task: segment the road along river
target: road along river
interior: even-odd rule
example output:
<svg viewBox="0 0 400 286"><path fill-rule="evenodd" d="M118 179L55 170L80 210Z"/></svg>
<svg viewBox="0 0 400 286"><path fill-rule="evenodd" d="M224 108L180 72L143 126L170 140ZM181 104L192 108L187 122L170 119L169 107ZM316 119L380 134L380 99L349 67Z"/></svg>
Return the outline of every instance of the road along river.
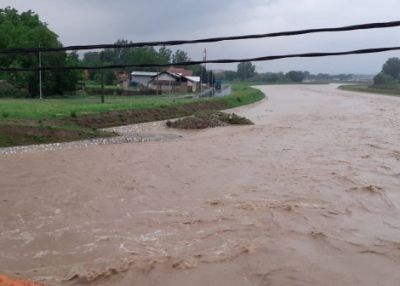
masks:
<svg viewBox="0 0 400 286"><path fill-rule="evenodd" d="M341 91L332 85L260 86L270 99L235 111L255 121L255 126L217 128L183 134L183 138L159 142L133 143L0 155L0 274L33 280L49 285L188 285L400 285L400 98ZM171 132L159 126L147 132Z"/></svg>

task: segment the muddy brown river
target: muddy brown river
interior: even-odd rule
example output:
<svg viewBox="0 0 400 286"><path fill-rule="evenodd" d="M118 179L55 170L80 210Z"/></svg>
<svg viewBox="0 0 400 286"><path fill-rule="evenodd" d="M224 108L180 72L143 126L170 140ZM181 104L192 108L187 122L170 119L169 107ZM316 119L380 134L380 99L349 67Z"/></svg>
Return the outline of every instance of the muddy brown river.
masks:
<svg viewBox="0 0 400 286"><path fill-rule="evenodd" d="M73 149L0 155L0 273L12 277L29 279L47 285L224 285L394 285L400 285L400 98L340 91L334 85L260 86L270 99L236 110L254 121L254 126L216 128L195 132L181 132L182 138L170 141L94 146ZM157 125L146 132L165 133L172 132Z"/></svg>

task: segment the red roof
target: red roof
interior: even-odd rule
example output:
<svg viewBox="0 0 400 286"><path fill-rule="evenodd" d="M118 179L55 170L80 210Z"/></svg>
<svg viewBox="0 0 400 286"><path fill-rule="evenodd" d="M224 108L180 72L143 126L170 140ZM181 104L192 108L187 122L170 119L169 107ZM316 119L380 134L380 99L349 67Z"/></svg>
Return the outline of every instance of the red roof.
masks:
<svg viewBox="0 0 400 286"><path fill-rule="evenodd" d="M193 76L193 71L184 69L185 68L176 68L172 67L167 70L169 73L173 73L182 75L186 77L187 76Z"/></svg>

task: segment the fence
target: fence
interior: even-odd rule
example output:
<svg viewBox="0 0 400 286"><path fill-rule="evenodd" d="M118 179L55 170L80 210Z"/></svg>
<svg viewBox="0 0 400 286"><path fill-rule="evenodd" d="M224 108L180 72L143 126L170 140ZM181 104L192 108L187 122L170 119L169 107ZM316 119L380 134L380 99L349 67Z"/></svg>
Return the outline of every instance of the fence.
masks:
<svg viewBox="0 0 400 286"><path fill-rule="evenodd" d="M136 90L138 91L132 90L112 89L107 88L107 89L102 90L101 88L85 88L84 90L87 95L98 95L104 92L105 93L109 95L131 96L142 96L147 95L152 96L161 95L161 91L155 90Z"/></svg>

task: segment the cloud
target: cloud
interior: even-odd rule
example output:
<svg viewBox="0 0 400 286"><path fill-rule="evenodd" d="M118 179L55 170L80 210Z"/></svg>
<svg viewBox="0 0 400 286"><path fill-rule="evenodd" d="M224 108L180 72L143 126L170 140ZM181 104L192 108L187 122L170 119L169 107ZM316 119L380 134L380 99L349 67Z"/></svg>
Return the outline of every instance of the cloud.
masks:
<svg viewBox="0 0 400 286"><path fill-rule="evenodd" d="M271 32L308 28L339 26L363 23L398 20L399 0L384 0L380 1L366 0L296 0L222 0L214 1L176 0L172 1L158 0L139 1L135 0L79 0L58 1L50 0L33 1L29 0L0 0L1 7L11 6L21 10L34 10L58 34L64 45L110 43L122 38L134 41L184 39ZM377 30L330 34L320 34L286 38L257 40L201 45L190 45L181 47L189 52L192 59L201 59L203 49L207 47L210 58L242 58L287 53L318 51L340 51L363 48L400 45L398 38L399 27L385 30ZM319 59L295 59L257 64L259 71L287 71L291 69L308 70L315 72L333 72L377 73L388 56L400 56L396 52L374 55ZM223 65L222 68L234 68L234 65Z"/></svg>

